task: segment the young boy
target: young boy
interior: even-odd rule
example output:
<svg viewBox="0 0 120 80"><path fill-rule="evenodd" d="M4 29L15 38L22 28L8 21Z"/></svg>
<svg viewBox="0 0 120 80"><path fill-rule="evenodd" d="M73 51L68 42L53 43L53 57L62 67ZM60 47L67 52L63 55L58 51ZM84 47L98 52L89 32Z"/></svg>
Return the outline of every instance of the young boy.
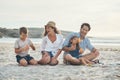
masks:
<svg viewBox="0 0 120 80"><path fill-rule="evenodd" d="M22 66L27 66L28 64L35 65L38 63L36 62L38 61L34 60L35 59L28 54L29 48L30 46L34 51L35 49L35 48L33 44L29 38L27 38L28 34L27 28L23 27L22 27L19 29L20 37L17 41L16 39L15 46L15 50L17 62Z"/></svg>

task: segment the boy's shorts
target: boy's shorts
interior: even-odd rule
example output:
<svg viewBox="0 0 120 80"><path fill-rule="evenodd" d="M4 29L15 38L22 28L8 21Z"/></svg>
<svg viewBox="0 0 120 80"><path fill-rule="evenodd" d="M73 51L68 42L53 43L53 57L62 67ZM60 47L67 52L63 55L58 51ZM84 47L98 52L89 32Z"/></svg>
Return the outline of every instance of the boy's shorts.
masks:
<svg viewBox="0 0 120 80"><path fill-rule="evenodd" d="M29 55L21 57L22 56L16 55L16 59L19 64L21 59L25 59L26 60L29 65L30 63L29 64L30 60L35 59Z"/></svg>

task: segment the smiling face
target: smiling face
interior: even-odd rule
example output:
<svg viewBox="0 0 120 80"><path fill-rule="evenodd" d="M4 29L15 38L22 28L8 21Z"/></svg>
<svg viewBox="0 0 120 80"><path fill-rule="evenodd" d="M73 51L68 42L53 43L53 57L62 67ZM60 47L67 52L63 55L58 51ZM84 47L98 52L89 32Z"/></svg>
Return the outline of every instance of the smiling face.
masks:
<svg viewBox="0 0 120 80"><path fill-rule="evenodd" d="M54 28L51 26L45 26L45 31L46 31L48 35L54 32Z"/></svg>
<svg viewBox="0 0 120 80"><path fill-rule="evenodd" d="M80 30L80 33L81 37L85 37L89 31L89 30L88 26L84 25Z"/></svg>

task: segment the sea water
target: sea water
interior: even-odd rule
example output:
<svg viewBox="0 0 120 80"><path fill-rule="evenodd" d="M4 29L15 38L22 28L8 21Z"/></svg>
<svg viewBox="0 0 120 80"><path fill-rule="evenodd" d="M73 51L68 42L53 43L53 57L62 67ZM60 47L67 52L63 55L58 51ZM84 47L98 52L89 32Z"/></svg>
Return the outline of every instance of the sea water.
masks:
<svg viewBox="0 0 120 80"><path fill-rule="evenodd" d="M120 38L116 39L118 38L89 38L92 44L95 45L100 45L113 46L120 46ZM15 41L19 38L8 38L2 37L4 38L0 38L0 43L15 43ZM38 44L41 43L42 39L40 38L30 38L32 42L37 44L38 42Z"/></svg>

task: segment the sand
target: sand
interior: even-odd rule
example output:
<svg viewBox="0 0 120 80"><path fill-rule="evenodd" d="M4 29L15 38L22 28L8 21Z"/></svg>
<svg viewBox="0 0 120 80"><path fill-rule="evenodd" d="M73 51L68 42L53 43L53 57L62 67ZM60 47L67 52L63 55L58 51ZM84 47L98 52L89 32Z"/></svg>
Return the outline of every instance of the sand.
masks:
<svg viewBox="0 0 120 80"><path fill-rule="evenodd" d="M100 53L99 59L101 64L97 64L90 66L77 66L67 65L63 64L63 60L62 58L63 54L60 55L59 58L60 63L56 66L50 66L48 65L44 66L38 65L34 66L30 65L26 67L18 66L17 62L16 61L14 50L14 44L12 43L0 43L0 80L120 80L120 47L106 46L95 46L99 49ZM39 44L35 44L36 48L36 51L34 51L30 50L30 55L34 57L37 60L39 60L41 56L41 55L39 51Z"/></svg>

